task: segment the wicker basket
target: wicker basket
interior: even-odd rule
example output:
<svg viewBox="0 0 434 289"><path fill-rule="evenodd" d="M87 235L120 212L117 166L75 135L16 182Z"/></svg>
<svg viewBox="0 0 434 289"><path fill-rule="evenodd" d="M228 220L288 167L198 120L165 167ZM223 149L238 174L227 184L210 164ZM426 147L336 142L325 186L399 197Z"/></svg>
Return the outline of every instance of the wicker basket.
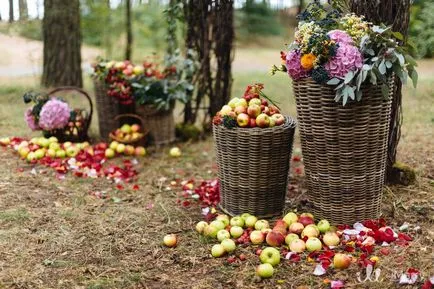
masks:
<svg viewBox="0 0 434 289"><path fill-rule="evenodd" d="M65 93L72 93L83 97L87 99L88 105L88 110L81 108L73 109L75 117L77 121L70 119L69 123L66 127L62 129L58 129L50 131L44 131L43 133L45 137L49 137L54 136L61 142L81 142L89 140L88 134L88 130L90 126L93 113L93 105L90 97L87 92L79 88L75 87L60 87L52 90L48 93L48 97L56 97L60 94Z"/></svg>
<svg viewBox="0 0 434 289"><path fill-rule="evenodd" d="M387 144L393 87L393 80L389 80L390 96L387 100L382 95L380 86L366 85L362 87L363 97L361 102L352 102L344 106L334 101L335 92L331 86L317 84L310 78L293 82L305 169L308 196L313 208L314 214L320 218L325 218L335 224L351 224L357 221L375 218L380 216L387 152Z"/></svg>
<svg viewBox="0 0 434 289"><path fill-rule="evenodd" d="M107 88L103 80L95 78L94 79L95 96L98 114L99 130L101 138L107 140L111 131L115 130L118 126L118 122L115 118L119 113L119 107L118 103L115 98L107 96Z"/></svg>
<svg viewBox="0 0 434 289"><path fill-rule="evenodd" d="M152 105L136 105L136 114L140 116L143 119L144 123L143 125L149 130L149 140L151 144L158 145L163 145L171 143L175 141L175 126L173 114L173 108L167 111L155 109Z"/></svg>
<svg viewBox="0 0 434 289"><path fill-rule="evenodd" d="M121 126L126 123L130 124L140 124L141 130L139 131L142 135L140 138L132 140L124 140L117 137L114 133L115 132L110 132L110 138L115 141L126 144L137 146L141 145L145 145L145 143L146 137L148 133L148 129L144 127L144 120L139 116L135 114L120 114L115 117L116 122L120 124L120 126Z"/></svg>
<svg viewBox="0 0 434 289"><path fill-rule="evenodd" d="M285 124L271 128L237 128L229 129L221 125L213 125L213 131L216 148L218 171L218 175L220 182L220 208L231 216L249 212L260 218L270 218L281 215L284 208L288 185L289 166L296 123L292 118L286 118Z"/></svg>

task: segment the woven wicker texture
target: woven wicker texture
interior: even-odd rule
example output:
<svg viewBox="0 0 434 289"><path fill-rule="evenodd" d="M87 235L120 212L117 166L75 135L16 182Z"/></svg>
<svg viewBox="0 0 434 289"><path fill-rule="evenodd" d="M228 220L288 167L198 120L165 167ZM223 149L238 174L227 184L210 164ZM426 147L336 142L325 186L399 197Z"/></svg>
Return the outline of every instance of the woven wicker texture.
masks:
<svg viewBox="0 0 434 289"><path fill-rule="evenodd" d="M162 110L160 111L149 105L136 105L136 114L140 116L144 120L143 126L147 128L149 132L150 143L156 145L165 145L171 143L175 141L175 126L173 114L173 109L166 111Z"/></svg>
<svg viewBox="0 0 434 289"><path fill-rule="evenodd" d="M380 86L364 86L362 101L349 103L345 106L334 101L335 93L332 87L318 84L309 78L293 82L294 95L296 99L297 111L305 169L308 197L313 206L313 211L316 217L325 218L335 224L352 224L357 221L375 218L380 216L387 152L387 143L391 106L392 88L389 99L383 99ZM393 87L393 80L388 84Z"/></svg>
<svg viewBox="0 0 434 289"><path fill-rule="evenodd" d="M113 140L122 143L137 146L146 144L146 137L148 133L148 129L144 127L144 120L139 116L135 114L120 114L115 117L115 119L120 127L124 124L126 123L131 125L134 124L139 124L140 126L140 130L139 132L143 134L140 138L132 140L126 140L118 138L114 133L115 132L110 132L109 136Z"/></svg>
<svg viewBox="0 0 434 289"><path fill-rule="evenodd" d="M102 139L108 140L110 132L118 128L118 122L115 118L119 113L119 107L118 103L115 98L107 96L107 88L103 80L96 79L94 78L95 97L98 115L99 129L100 135Z"/></svg>
<svg viewBox="0 0 434 289"><path fill-rule="evenodd" d="M271 128L237 128L229 129L221 125L213 125L213 132L217 157L218 175L220 182L220 206L227 214L234 215L249 213L261 218L271 218L281 215L284 208L288 185L289 166L296 123L292 118L286 118L285 124Z"/></svg>

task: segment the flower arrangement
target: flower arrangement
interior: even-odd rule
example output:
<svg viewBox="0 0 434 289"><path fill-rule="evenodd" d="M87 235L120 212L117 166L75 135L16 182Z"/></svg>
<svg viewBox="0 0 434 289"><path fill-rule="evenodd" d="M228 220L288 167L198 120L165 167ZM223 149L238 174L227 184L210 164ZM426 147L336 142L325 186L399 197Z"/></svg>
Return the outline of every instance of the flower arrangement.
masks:
<svg viewBox="0 0 434 289"><path fill-rule="evenodd" d="M275 75L276 71L284 71L295 81L309 77L319 84L326 84L335 86L336 94L335 101L342 101L344 106L350 99L360 101L362 97L361 84L368 83L375 85L380 85L384 96L388 95L387 79L394 74L405 84L409 76L412 80L415 87L417 83L416 61L408 54L409 47L402 45L404 38L402 34L391 31L390 27L378 26L366 21L363 16L358 16L354 14L344 12L344 7L336 5L324 6L318 0L309 4L306 10L298 16L300 21L295 36L294 42L290 44L288 52L281 52L282 65L272 67L271 73Z"/></svg>

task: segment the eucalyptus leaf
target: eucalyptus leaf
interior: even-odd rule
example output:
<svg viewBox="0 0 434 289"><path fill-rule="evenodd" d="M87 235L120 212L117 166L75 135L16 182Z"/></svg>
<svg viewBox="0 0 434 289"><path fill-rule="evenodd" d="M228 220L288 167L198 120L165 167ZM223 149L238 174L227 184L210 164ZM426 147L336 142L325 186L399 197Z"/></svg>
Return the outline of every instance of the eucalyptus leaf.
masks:
<svg viewBox="0 0 434 289"><path fill-rule="evenodd" d="M395 52L395 54L398 59L401 66L404 66L405 64L405 60L403 55L399 53Z"/></svg>
<svg viewBox="0 0 434 289"><path fill-rule="evenodd" d="M337 78L333 78L331 79L326 83L329 85L335 85L339 84L341 80Z"/></svg>
<svg viewBox="0 0 434 289"><path fill-rule="evenodd" d="M385 60L383 59L378 67L378 69L381 74L385 74L386 72Z"/></svg>
<svg viewBox="0 0 434 289"><path fill-rule="evenodd" d="M360 72L362 73L362 81L363 83L366 79L369 72L365 70L365 71Z"/></svg>
<svg viewBox="0 0 434 289"><path fill-rule="evenodd" d="M354 76L354 72L353 71L349 71L345 76L344 83L346 84L350 83Z"/></svg>
<svg viewBox="0 0 434 289"><path fill-rule="evenodd" d="M362 97L362 91L358 90L357 92L356 90L356 99L357 101L361 101Z"/></svg>
<svg viewBox="0 0 434 289"><path fill-rule="evenodd" d="M375 51L371 48L369 48L365 50L366 53L372 56L376 55L375 54Z"/></svg>
<svg viewBox="0 0 434 289"><path fill-rule="evenodd" d="M366 71L363 71L359 72L359 73L357 77L357 90L359 90L361 85L363 81L363 72L364 72Z"/></svg>
<svg viewBox="0 0 434 289"><path fill-rule="evenodd" d="M416 70L412 70L409 74L409 75L412 80L414 88L418 87L417 86L418 78L418 74Z"/></svg>
<svg viewBox="0 0 434 289"><path fill-rule="evenodd" d="M345 106L348 100L348 94L344 94L343 97L343 106Z"/></svg>
<svg viewBox="0 0 434 289"><path fill-rule="evenodd" d="M362 68L363 71L366 71L371 69L371 66L367 64L364 64Z"/></svg>
<svg viewBox="0 0 434 289"><path fill-rule="evenodd" d="M381 87L381 91L384 98L388 98L389 96L389 86L386 84L382 84Z"/></svg>
<svg viewBox="0 0 434 289"><path fill-rule="evenodd" d="M390 62L389 60L385 62L386 67L390 69L392 66L393 65L391 61Z"/></svg>
<svg viewBox="0 0 434 289"><path fill-rule="evenodd" d="M370 80L371 84L376 85L377 83L377 79L376 75L372 69L370 72Z"/></svg>
<svg viewBox="0 0 434 289"><path fill-rule="evenodd" d="M348 95L353 101L355 98L354 88L353 87L349 87L348 91Z"/></svg>
<svg viewBox="0 0 434 289"><path fill-rule="evenodd" d="M399 40L404 41L404 36L399 32L396 31L392 32L392 34L395 38Z"/></svg>

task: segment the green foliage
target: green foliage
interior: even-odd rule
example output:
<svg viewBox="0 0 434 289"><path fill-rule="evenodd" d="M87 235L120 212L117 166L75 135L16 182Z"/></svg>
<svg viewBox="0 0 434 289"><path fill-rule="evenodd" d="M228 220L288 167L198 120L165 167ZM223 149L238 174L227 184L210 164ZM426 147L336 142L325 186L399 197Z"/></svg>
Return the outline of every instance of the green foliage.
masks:
<svg viewBox="0 0 434 289"><path fill-rule="evenodd" d="M409 37L411 41L415 44L417 51L418 57L423 57L430 58L434 56L434 2L430 1L423 0L419 0L414 3L411 8L410 22Z"/></svg>
<svg viewBox="0 0 434 289"><path fill-rule="evenodd" d="M40 20L28 20L30 21L20 22L16 22L6 25L0 25L0 31L1 33L10 34L16 34L23 37L34 40L42 40L42 24Z"/></svg>

